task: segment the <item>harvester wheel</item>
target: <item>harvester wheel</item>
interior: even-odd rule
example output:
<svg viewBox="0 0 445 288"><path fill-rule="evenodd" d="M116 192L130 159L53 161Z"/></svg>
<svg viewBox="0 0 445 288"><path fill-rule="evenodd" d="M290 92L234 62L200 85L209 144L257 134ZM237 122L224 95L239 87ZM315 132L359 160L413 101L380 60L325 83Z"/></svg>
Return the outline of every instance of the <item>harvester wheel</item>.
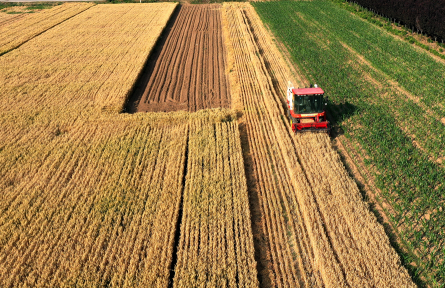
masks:
<svg viewBox="0 0 445 288"><path fill-rule="evenodd" d="M287 112L288 119L289 117L290 126L292 127L293 122L292 119L293 121L291 114L289 110Z"/></svg>

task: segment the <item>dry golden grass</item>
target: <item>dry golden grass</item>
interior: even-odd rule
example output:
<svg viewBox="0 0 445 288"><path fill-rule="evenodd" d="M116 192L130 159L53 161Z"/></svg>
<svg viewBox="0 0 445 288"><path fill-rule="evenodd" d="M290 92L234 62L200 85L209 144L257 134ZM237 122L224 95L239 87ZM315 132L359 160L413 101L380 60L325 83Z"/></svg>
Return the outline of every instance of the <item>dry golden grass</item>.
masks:
<svg viewBox="0 0 445 288"><path fill-rule="evenodd" d="M180 112L164 114L145 113L130 115L106 115L93 120L80 120L61 126L57 123L36 124L24 135L14 141L1 138L0 177L0 267L0 286L56 287L65 286L96 287L109 285L115 287L166 287L169 280L173 254L174 237L178 220L185 168L188 138L195 138L206 129L189 130L189 123L206 123L228 129L223 145L231 151L225 151L225 158L231 152L239 157L233 160L234 169L242 169L239 143L228 142L236 140L236 124L220 124L235 117L228 111L216 110L194 113ZM234 191L241 193L233 205L235 229L232 241L242 241L230 249L237 249L238 276L244 277L244 273L251 273L240 281L250 281L253 272L246 270L254 264L247 201L238 202L247 197L242 175L233 181ZM221 169L232 167L222 159L214 164ZM224 250L214 250L219 253Z"/></svg>
<svg viewBox="0 0 445 288"><path fill-rule="evenodd" d="M21 141L5 145L2 151L0 177L4 180L1 184L0 219L0 286L41 286L52 287L69 285L95 287L110 284L114 286L133 286L167 283L171 261L176 220L178 216L187 141L187 124L174 126L158 125L147 117L116 118L84 122L80 121L61 130L49 130L43 126L41 133L33 133Z"/></svg>
<svg viewBox="0 0 445 288"><path fill-rule="evenodd" d="M33 39L16 49L0 57L1 66L0 79L2 86L0 93L0 110L25 114L46 110L87 112L85 110L102 109L116 111L122 110L124 103L159 35L177 4L173 3L159 3L141 4L105 4L95 6L66 21Z"/></svg>
<svg viewBox="0 0 445 288"><path fill-rule="evenodd" d="M102 110L120 111L152 47L177 4L151 4L97 5L55 27L0 57L0 83L4 84L0 92L0 272L0 286L46 287L65 286L166 287L169 283L171 269L175 269L174 286L258 286L247 192L238 128L232 111L208 110L198 112L152 113L130 115L98 113ZM265 237L260 272L262 285L286 287L414 287L381 227L361 199L356 185L349 177L326 135L294 135L283 121L282 86L289 73L252 7L244 3L224 3L223 16L232 72L232 98L243 114L240 122L245 125L255 186L261 218L259 225ZM183 213L176 267L172 267L174 239L183 189Z"/></svg>
<svg viewBox="0 0 445 288"><path fill-rule="evenodd" d="M182 222L173 287L258 287L258 284L251 226L247 188L237 122L231 122L211 124L206 121L199 119L191 123L189 135L187 174L184 193Z"/></svg>
<svg viewBox="0 0 445 288"><path fill-rule="evenodd" d="M5 12L3 11L4 10L0 11L0 27L1 27L6 24L10 23L14 21L16 21L26 16L26 14L9 14Z"/></svg>
<svg viewBox="0 0 445 288"><path fill-rule="evenodd" d="M88 10L51 29L1 57L0 128L0 237L0 287L116 286L139 287L166 286L168 281L172 259L173 243L181 198L189 115L184 113L157 115L151 114L127 115L92 113L91 109L78 109L83 106L94 106L95 95L102 91L105 95L123 100L134 82L155 42L176 4L144 4L140 5L105 5L99 9ZM197 115L207 119L215 116Z"/></svg>
<svg viewBox="0 0 445 288"><path fill-rule="evenodd" d="M349 177L338 156L332 148L327 135L294 135L283 117L282 94L284 84L281 79L288 77L285 69L276 69L281 64L280 55L267 39L267 34L253 8L247 3L224 3L224 14L226 18L229 49L237 82L232 86L239 91L239 101L232 94L232 101L241 103L253 161L253 167L262 219L261 229L268 238L266 250L259 252L267 255L261 262L267 268L260 272L261 279L273 286L296 287L415 287L392 247L382 227L363 202L355 182Z"/></svg>
<svg viewBox="0 0 445 288"><path fill-rule="evenodd" d="M92 8L53 28L18 48L0 57L3 69L0 80L6 84L0 93L0 104L3 108L0 117L0 179L0 190L4 192L0 196L0 287L18 286L143 287L168 286L173 254L174 237L179 215L187 146L199 149L198 143L188 144L188 138L195 139L210 127L215 127L221 147L211 146L220 149L215 165L223 174L227 187L215 187L217 195L230 206L225 207L231 230L226 232L223 227L212 236L221 245L214 248L214 265L223 258L228 264L217 271L230 272L230 284L238 282L246 286L257 286L253 246L246 187L237 126L231 111L209 110L191 114L183 112L164 114L147 113L130 115L122 114L97 113L104 105L116 112L120 110L149 53L171 14L176 4L101 5ZM208 284L219 282L225 277L214 272L214 277ZM222 254L230 250L232 258L228 262ZM229 242L225 246L217 237L222 236ZM223 218L215 224L224 225Z"/></svg>
<svg viewBox="0 0 445 288"><path fill-rule="evenodd" d="M64 21L69 18L78 14L94 5L93 3L64 3L64 4L56 6L50 9L43 10L36 13L22 15L18 14L14 15L4 13L0 13L0 55L19 46L39 34ZM11 15L11 17L5 16L6 15Z"/></svg>

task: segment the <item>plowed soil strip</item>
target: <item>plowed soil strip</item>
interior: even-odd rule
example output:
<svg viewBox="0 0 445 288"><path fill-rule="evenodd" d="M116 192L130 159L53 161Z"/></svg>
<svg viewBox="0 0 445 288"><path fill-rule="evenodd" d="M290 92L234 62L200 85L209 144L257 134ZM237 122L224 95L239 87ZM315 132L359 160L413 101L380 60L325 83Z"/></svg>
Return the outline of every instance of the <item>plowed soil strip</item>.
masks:
<svg viewBox="0 0 445 288"><path fill-rule="evenodd" d="M128 112L140 112L147 111L154 112L184 110L193 112L201 109L221 107L229 108L230 104L230 95L228 89L228 84L225 73L225 51L224 47L221 20L221 5L215 4L211 5L185 5L180 7L177 16L172 18L173 23L171 29L167 29L166 40L159 43L158 52L151 56L137 84L127 107Z"/></svg>

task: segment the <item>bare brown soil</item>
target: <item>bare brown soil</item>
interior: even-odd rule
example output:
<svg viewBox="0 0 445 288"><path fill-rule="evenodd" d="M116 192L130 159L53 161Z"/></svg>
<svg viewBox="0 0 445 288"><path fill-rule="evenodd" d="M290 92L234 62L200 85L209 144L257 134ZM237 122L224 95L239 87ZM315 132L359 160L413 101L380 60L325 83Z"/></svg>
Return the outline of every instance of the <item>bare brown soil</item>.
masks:
<svg viewBox="0 0 445 288"><path fill-rule="evenodd" d="M141 78L142 83L136 88L130 104L128 108L129 112L165 112L181 110L187 110L193 112L201 109L222 107L226 108L230 107L230 97L225 69L226 65L226 54L224 46L221 19L221 5L217 4L201 5L192 5L186 4L178 8L179 10L175 16L170 30L157 55L148 61L148 69Z"/></svg>

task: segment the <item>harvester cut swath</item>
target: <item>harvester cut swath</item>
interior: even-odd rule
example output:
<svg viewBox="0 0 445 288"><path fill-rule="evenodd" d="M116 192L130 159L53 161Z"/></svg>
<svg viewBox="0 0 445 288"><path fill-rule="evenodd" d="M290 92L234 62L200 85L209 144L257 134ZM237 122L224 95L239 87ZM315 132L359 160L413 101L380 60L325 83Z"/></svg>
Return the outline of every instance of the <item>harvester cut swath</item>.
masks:
<svg viewBox="0 0 445 288"><path fill-rule="evenodd" d="M415 287L391 245L384 231L361 198L357 185L350 177L330 143L330 139L326 133L295 133L282 121L287 112L281 96L286 94L286 74L270 68L274 62L278 63L280 53L269 46L273 42L265 29L260 25L261 21L249 3L224 3L224 10L228 27L229 51L233 58L229 60L236 74L231 84L237 93L232 94L233 103L239 103L239 109L243 111L241 120L245 125L247 143L252 164L253 187L250 192L258 199L257 203L252 201L252 211L258 210L260 215L252 221L260 268L259 273L260 283L272 287ZM302 81L297 85L304 87Z"/></svg>

